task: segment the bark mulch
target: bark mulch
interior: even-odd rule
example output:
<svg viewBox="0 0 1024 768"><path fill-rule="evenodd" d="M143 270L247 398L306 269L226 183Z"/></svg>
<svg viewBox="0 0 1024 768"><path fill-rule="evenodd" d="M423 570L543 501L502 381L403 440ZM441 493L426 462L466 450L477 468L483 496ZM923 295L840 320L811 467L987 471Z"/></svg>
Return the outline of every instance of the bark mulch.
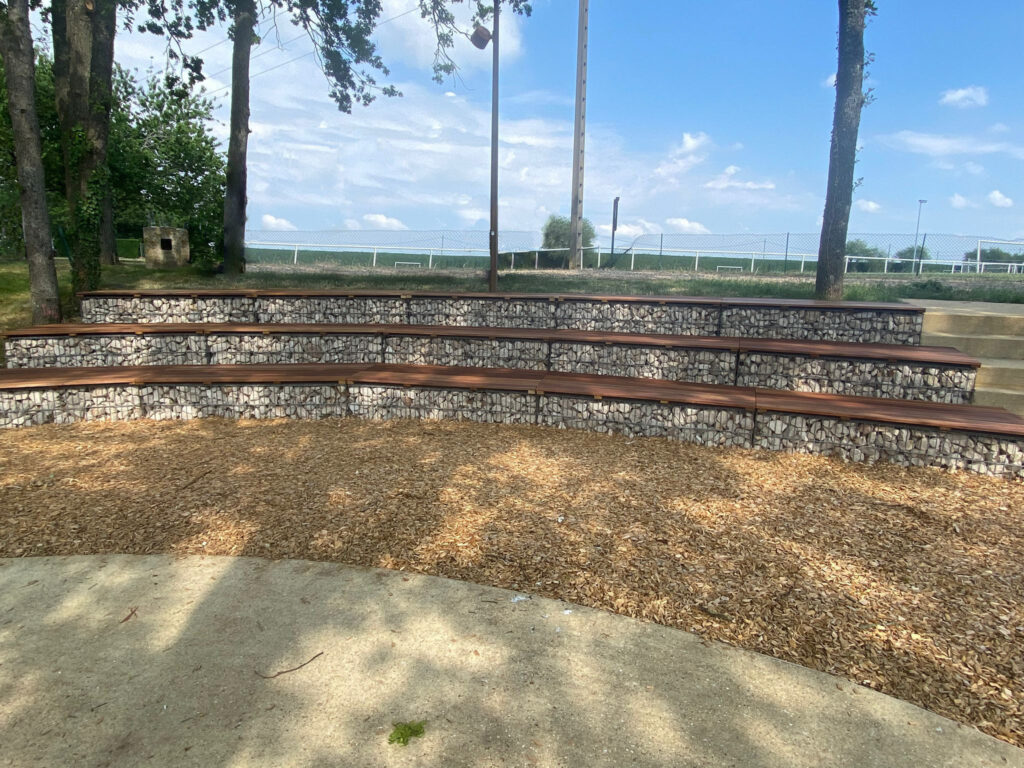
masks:
<svg viewBox="0 0 1024 768"><path fill-rule="evenodd" d="M540 594L676 627L847 678L971 725L1018 746L1024 746L1024 529L1024 483L930 470L848 464L817 457L694 447L657 439L639 440L543 428L431 422L240 422L213 420L179 423L80 424L5 431L0 440L0 556L118 553L197 553L325 560L429 573Z"/></svg>

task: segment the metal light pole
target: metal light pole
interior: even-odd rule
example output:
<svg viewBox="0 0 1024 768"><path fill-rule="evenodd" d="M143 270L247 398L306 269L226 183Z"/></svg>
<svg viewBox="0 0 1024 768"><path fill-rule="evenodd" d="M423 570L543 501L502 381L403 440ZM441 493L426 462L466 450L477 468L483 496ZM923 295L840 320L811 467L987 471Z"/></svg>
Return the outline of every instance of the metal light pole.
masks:
<svg viewBox="0 0 1024 768"><path fill-rule="evenodd" d="M498 264L498 181L499 71L499 34L500 0L495 0L494 11L493 33L481 26L477 27L471 37L473 44L481 50L487 47L488 42L493 41L492 88L491 155L489 247L490 255L490 265L488 277L488 291L497 292Z"/></svg>
<svg viewBox="0 0 1024 768"><path fill-rule="evenodd" d="M917 250L919 230L921 215L923 204L927 203L927 200L919 199L919 206L917 218L917 223L915 231L915 239L913 255L912 268L913 274L919 274L919 268L917 254Z"/></svg>
<svg viewBox="0 0 1024 768"><path fill-rule="evenodd" d="M571 222L569 262L570 269L582 264L582 239L583 235L582 218L584 175L584 159L586 104L587 59L589 0L579 0L576 97L574 135L573 186L570 218Z"/></svg>

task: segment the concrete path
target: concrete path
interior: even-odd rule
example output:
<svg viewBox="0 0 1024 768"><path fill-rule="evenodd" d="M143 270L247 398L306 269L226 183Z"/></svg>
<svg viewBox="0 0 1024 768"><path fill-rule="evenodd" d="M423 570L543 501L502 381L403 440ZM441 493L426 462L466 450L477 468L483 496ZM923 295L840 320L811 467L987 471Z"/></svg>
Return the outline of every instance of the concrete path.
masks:
<svg viewBox="0 0 1024 768"><path fill-rule="evenodd" d="M687 633L544 599L438 578L301 561L271 563L255 559L110 556L0 560L0 765L23 766L562 766L873 766L1024 766L1022 751L905 703L823 674L701 640ZM393 721L426 720L426 735L404 748L386 743ZM306 666L271 679L261 678L296 667L313 658Z"/></svg>

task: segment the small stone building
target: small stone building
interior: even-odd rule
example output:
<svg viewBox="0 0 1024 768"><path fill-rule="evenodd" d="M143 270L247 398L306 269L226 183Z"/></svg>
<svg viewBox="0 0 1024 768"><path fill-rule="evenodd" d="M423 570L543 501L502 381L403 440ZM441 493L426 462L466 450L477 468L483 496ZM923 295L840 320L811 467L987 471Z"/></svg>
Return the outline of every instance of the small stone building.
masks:
<svg viewBox="0 0 1024 768"><path fill-rule="evenodd" d="M185 266L189 263L190 255L188 233L186 229L170 227L144 227L143 232L143 247L146 264L148 268L173 268Z"/></svg>

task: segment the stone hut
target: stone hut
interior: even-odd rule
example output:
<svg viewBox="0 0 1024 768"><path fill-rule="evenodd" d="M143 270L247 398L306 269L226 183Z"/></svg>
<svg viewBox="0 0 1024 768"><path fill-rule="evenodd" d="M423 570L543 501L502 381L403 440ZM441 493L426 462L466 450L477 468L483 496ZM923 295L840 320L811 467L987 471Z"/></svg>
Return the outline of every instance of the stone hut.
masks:
<svg viewBox="0 0 1024 768"><path fill-rule="evenodd" d="M146 264L148 268L173 268L185 266L189 263L190 255L188 233L186 229L170 227L144 227L143 232L143 247Z"/></svg>

